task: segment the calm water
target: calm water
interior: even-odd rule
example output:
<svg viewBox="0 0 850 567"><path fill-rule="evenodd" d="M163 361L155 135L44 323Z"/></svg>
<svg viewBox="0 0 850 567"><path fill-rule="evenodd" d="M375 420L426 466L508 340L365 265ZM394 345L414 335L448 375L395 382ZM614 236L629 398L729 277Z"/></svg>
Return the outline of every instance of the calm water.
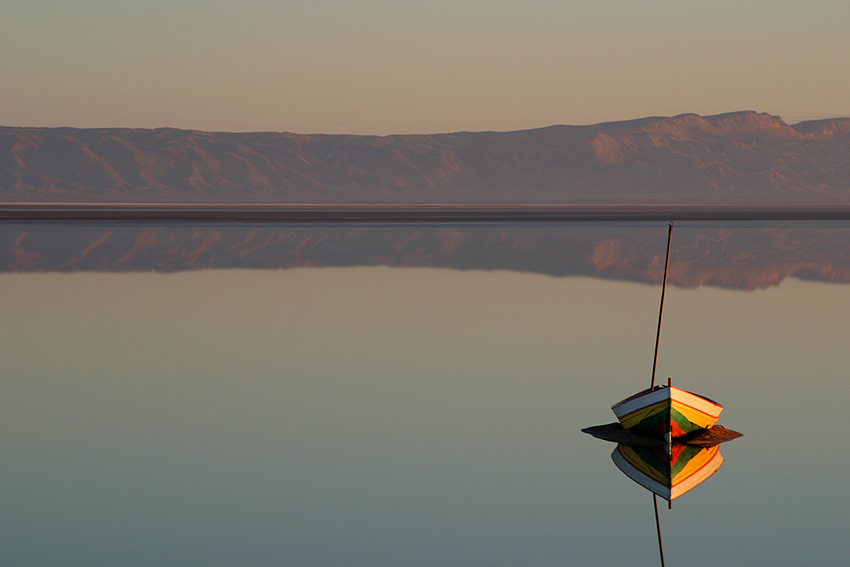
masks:
<svg viewBox="0 0 850 567"><path fill-rule="evenodd" d="M580 428L614 421L610 405L649 385L667 225L613 224L371 227L244 225L10 225L0 231L0 355L2 359L0 564L12 566L217 565L355 566L650 565L659 563L651 494L619 472L609 457L615 446L583 435ZM838 224L755 224L728 226L685 222L675 229L670 278L688 287L668 287L658 373L726 405L720 423L746 435L720 447L726 461L718 473L661 513L667 565L847 565L846 511L850 505L846 416L850 286L816 280L845 281L850 226Z"/></svg>

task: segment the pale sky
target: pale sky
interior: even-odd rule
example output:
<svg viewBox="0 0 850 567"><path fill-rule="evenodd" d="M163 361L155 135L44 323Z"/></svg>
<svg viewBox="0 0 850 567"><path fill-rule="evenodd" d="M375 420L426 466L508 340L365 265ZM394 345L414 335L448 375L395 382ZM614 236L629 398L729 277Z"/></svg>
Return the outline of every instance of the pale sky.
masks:
<svg viewBox="0 0 850 567"><path fill-rule="evenodd" d="M377 134L526 129L557 124L584 124L687 112L710 114L739 110L755 110L782 116L788 122L850 114L850 8L848 0L591 1L539 0L432 0L414 3L396 0L9 0L0 4L0 124L9 126L170 127L219 131L273 131Z"/></svg>

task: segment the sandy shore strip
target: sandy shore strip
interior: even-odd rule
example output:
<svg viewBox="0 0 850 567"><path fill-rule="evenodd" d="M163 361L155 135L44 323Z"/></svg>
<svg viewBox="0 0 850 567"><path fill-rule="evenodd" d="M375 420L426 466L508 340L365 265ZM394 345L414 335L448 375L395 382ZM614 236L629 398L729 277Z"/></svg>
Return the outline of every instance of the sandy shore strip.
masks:
<svg viewBox="0 0 850 567"><path fill-rule="evenodd" d="M588 204L566 205L517 204L509 205L451 204L404 205L384 204L365 205L315 204L220 204L152 203L0 203L0 221L173 221L362 222L489 222L540 221L665 221L688 220L728 221L791 220L850 220L850 204L746 204L742 205L644 204Z"/></svg>

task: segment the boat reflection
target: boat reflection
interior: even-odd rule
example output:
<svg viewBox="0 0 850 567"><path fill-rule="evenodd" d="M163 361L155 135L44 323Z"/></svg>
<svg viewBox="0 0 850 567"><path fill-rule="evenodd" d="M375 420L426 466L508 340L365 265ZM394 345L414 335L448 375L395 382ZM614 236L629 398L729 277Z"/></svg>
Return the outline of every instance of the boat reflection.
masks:
<svg viewBox="0 0 850 567"><path fill-rule="evenodd" d="M672 509L672 501L691 491L714 475L724 463L718 444L740 437L740 433L715 425L702 431L674 442L654 436L644 435L625 429L618 423L611 424L587 428L582 431L601 439L618 443L611 456L618 469L636 483L653 493L653 503L661 563L662 567L665 563L657 498L662 498L668 502L668 507Z"/></svg>
<svg viewBox="0 0 850 567"><path fill-rule="evenodd" d="M662 447L633 446L618 444L611 456L617 468L634 481L658 496L670 502L688 492L711 477L723 465L723 459L718 446L702 447L684 444L674 444L670 454Z"/></svg>
<svg viewBox="0 0 850 567"><path fill-rule="evenodd" d="M600 439L618 443L611 456L618 469L631 479L648 490L670 502L688 492L712 476L723 465L723 458L719 450L719 444L742 436L742 434L719 425L713 426L669 443L662 437L640 434L624 428L617 422L605 425L586 428L581 431Z"/></svg>

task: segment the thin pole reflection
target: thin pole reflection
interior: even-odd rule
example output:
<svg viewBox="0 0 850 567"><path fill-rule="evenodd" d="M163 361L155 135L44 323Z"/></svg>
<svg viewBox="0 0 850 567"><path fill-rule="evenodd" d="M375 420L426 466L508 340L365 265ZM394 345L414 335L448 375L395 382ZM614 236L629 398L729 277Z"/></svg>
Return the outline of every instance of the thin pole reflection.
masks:
<svg viewBox="0 0 850 567"><path fill-rule="evenodd" d="M653 500L655 512L655 516L657 532L661 563L661 567L665 567L664 553L663 548L660 521L657 502L657 495L653 493Z"/></svg>

